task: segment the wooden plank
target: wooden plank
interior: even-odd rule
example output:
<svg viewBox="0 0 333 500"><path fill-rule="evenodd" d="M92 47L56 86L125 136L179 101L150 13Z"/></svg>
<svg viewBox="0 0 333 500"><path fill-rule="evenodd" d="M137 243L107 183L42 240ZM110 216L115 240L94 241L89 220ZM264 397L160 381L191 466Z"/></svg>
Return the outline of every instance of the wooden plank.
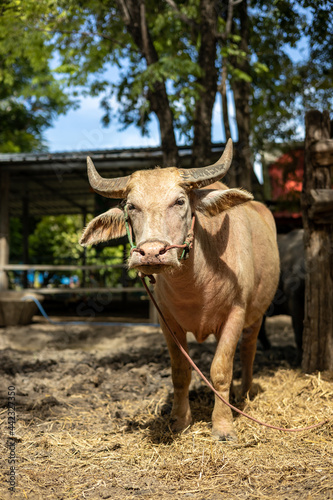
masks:
<svg viewBox="0 0 333 500"><path fill-rule="evenodd" d="M142 293L146 294L144 288L132 287L109 287L111 288L104 287L84 288L79 287L75 288L32 288L24 289L25 294L31 293L35 293L48 295L57 294L87 294L106 293L104 294L113 293Z"/></svg>
<svg viewBox="0 0 333 500"><path fill-rule="evenodd" d="M310 152L313 153L324 153L333 154L333 139L324 139L313 142L310 147Z"/></svg>
<svg viewBox="0 0 333 500"><path fill-rule="evenodd" d="M159 323L159 318L156 307L155 306L152 300L149 300L149 319L151 323L155 324ZM152 293L153 293L154 296L154 292L152 288L150 288Z"/></svg>
<svg viewBox="0 0 333 500"><path fill-rule="evenodd" d="M333 189L311 189L309 195L309 202L308 217L318 224L333 224Z"/></svg>
<svg viewBox="0 0 333 500"><path fill-rule="evenodd" d="M56 295L70 294L77 295L88 295L92 294L103 295L105 299L105 295L109 295L121 293L138 293L146 295L146 300L149 300L149 322L153 324L159 323L159 318L155 306L149 298L144 288L130 287L120 287L104 288L100 287L100 288L53 288L25 289L24 291L27 296L30 293L34 294L47 295L45 296ZM111 300L110 296L107 300Z"/></svg>
<svg viewBox="0 0 333 500"><path fill-rule="evenodd" d="M328 225L332 225L333 223L333 212L324 212L314 213L314 214L309 211L309 219L315 223L319 228L319 226Z"/></svg>

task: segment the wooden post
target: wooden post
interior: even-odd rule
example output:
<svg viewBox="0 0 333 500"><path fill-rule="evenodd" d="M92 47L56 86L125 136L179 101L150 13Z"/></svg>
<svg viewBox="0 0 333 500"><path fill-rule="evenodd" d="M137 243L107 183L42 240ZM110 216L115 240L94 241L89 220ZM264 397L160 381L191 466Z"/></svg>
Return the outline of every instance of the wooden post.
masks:
<svg viewBox="0 0 333 500"><path fill-rule="evenodd" d="M150 299L149 302L149 321L154 324L158 324L159 323L159 319L157 311L152 301Z"/></svg>
<svg viewBox="0 0 333 500"><path fill-rule="evenodd" d="M127 250L125 242L122 246L123 253L123 257L122 259L124 267L122 269L120 282L121 282L122 287L124 287L128 286L128 274L127 270L125 266L127 262ZM128 302L127 292L123 292L121 298L122 306L126 306Z"/></svg>
<svg viewBox="0 0 333 500"><path fill-rule="evenodd" d="M23 227L23 264L30 264L29 255L29 195L27 190L23 196L22 203L22 209L23 213L22 217ZM23 287L28 289L28 271L24 271L23 278Z"/></svg>
<svg viewBox="0 0 333 500"><path fill-rule="evenodd" d="M87 221L87 212L85 208L82 212L82 225L84 230L87 224L86 219ZM87 274L85 268L82 272L82 286L84 289L87 285ZM86 264L86 256L87 252L86 247L84 247L82 253L82 266L85 266Z"/></svg>
<svg viewBox="0 0 333 500"><path fill-rule="evenodd" d="M0 174L0 268L9 263L9 192L10 176L8 171L1 171ZM0 269L0 290L8 290L8 277L6 271L3 271Z"/></svg>
<svg viewBox="0 0 333 500"><path fill-rule="evenodd" d="M308 373L318 370L333 370L333 209L333 196L331 170L333 163L333 141L330 137L330 121L328 112L309 111L306 116L305 163L302 202L306 267L305 290L305 312L303 336L303 349L302 370Z"/></svg>

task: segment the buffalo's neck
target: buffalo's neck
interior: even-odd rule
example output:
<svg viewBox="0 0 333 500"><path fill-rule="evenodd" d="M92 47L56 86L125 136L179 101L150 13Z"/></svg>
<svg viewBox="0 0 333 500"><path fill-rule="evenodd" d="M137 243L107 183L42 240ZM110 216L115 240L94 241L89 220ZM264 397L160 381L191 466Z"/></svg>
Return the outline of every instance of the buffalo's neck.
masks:
<svg viewBox="0 0 333 500"><path fill-rule="evenodd" d="M197 265L200 254L194 247L190 256L186 262L172 274L157 275L156 296L162 311L166 318L171 319L173 326L176 322L183 331L193 332L198 342L203 342L211 333L218 335L222 325L226 318L225 314L229 309L232 303L226 304L225 311L219 310L217 315L216 306L216 294L220 297L230 297L230 295L223 290L225 283L215 275L201 262Z"/></svg>
<svg viewBox="0 0 333 500"><path fill-rule="evenodd" d="M182 262L180 267L171 272L157 276L157 289L160 300L174 303L179 302L192 308L200 305L200 308L225 286L223 279L224 274L228 281L230 271L228 265L224 257L224 253L228 243L228 231L226 231L226 223L228 226L228 219L224 218L218 218L212 223L209 231L202 225L202 216L197 218L195 227L193 247L190 251L188 259Z"/></svg>

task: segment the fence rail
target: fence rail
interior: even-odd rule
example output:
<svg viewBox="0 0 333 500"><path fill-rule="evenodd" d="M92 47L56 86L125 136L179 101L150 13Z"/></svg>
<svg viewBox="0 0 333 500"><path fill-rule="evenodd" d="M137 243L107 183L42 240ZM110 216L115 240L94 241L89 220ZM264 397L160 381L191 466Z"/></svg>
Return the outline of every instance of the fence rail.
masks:
<svg viewBox="0 0 333 500"><path fill-rule="evenodd" d="M42 265L38 264L34 265L30 264L8 264L0 266L0 271L52 271L61 270L66 271L91 270L111 269L115 268L126 268L125 264L96 265Z"/></svg>
<svg viewBox="0 0 333 500"><path fill-rule="evenodd" d="M145 289L140 287L127 287L123 286L115 287L58 287L56 288L46 287L34 288L25 288L24 293L38 293L43 295L76 294L111 293L146 293ZM8 264L0 266L0 272L17 271L80 271L78 270L89 271L106 269L105 270L120 268L126 268L126 264L94 265L49 265L15 264ZM149 305L149 319L153 324L158 323L158 319L156 311L150 300Z"/></svg>
<svg viewBox="0 0 333 500"><path fill-rule="evenodd" d="M63 288L59 287L55 288L50 287L48 288L44 287L38 288L25 288L24 291L26 293L38 293L50 295L53 294L74 293L72 294L87 293L125 293L138 293L140 292L146 294L145 289L140 287L125 287L121 286L119 287L69 287Z"/></svg>

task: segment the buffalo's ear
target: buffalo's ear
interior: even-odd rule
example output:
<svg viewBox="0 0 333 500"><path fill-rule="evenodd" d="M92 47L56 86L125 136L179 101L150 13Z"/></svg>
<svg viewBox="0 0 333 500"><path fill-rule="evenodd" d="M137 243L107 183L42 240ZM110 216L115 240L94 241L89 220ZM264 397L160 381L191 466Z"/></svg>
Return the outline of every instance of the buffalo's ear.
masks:
<svg viewBox="0 0 333 500"><path fill-rule="evenodd" d="M196 209L208 216L214 216L220 213L243 203L253 200L253 195L245 190L241 189L233 188L232 189L220 190L195 190L195 201Z"/></svg>
<svg viewBox="0 0 333 500"><path fill-rule="evenodd" d="M118 208L113 208L108 211L98 216L92 220L84 230L79 243L83 246L91 245L107 241L111 239L119 238L126 235L124 214L122 210Z"/></svg>

